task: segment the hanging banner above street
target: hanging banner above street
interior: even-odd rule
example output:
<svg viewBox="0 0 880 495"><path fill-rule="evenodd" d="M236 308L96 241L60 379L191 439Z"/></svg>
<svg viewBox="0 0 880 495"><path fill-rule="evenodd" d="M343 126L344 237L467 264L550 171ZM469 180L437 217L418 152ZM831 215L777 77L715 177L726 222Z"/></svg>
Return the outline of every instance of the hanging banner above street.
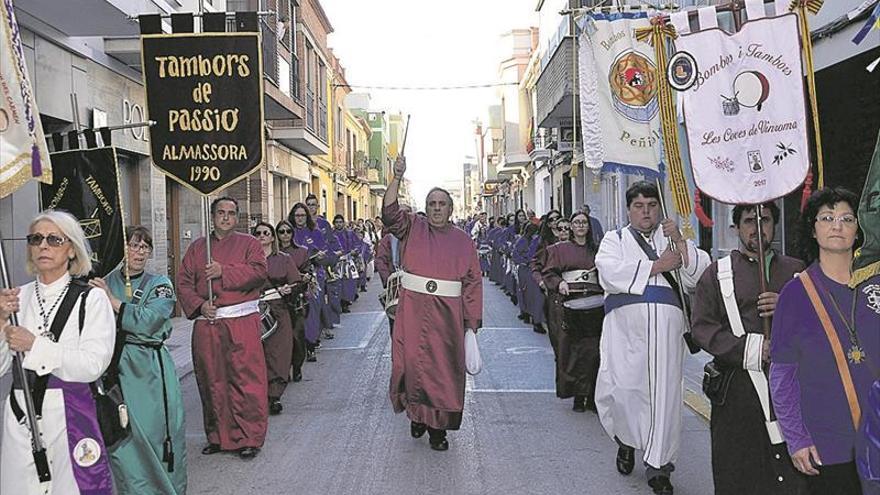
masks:
<svg viewBox="0 0 880 495"><path fill-rule="evenodd" d="M636 29L651 26L645 13L622 13L618 14L596 14L586 19L579 45L579 85L585 166L593 169L616 170L648 176L657 176L663 173L659 110L657 95L659 78L665 77L664 69L657 70L653 48L646 42L636 40L633 33Z"/></svg>
<svg viewBox="0 0 880 495"><path fill-rule="evenodd" d="M704 193L721 202L732 204L757 204L784 196L801 185L809 169L810 150L807 135L807 121L797 15L788 14L746 22L738 33L731 35L715 28L681 36L676 42L676 49L692 54L696 62L696 80L690 88L681 94L692 166L697 187Z"/></svg>
<svg viewBox="0 0 880 495"><path fill-rule="evenodd" d="M114 147L103 147L85 150L74 150L52 153L51 158L55 167L53 184L42 184L40 190L42 206L47 209L55 209L67 211L78 219L92 250L93 276L103 277L115 268L123 258L123 218L119 199L117 157Z"/></svg>
<svg viewBox="0 0 880 495"><path fill-rule="evenodd" d="M262 164L264 145L263 76L259 33L154 34L142 35L142 64L147 97L148 118L158 123L150 128L151 153L153 162L160 170L191 189L206 195L242 179Z"/></svg>

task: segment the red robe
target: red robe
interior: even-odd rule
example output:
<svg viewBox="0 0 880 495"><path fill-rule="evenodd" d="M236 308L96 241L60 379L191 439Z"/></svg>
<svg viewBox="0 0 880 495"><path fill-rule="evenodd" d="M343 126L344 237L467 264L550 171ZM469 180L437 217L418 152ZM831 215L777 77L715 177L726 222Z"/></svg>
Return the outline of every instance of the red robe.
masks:
<svg viewBox="0 0 880 495"><path fill-rule="evenodd" d="M294 320L290 312L287 300L283 298L274 300L269 302L270 309L278 324L277 330L263 342L268 378L268 397L280 398L285 391L290 371L291 358L294 350ZM268 278L263 288L265 290L301 281L302 277L294 259L282 251L267 257L268 269Z"/></svg>
<svg viewBox="0 0 880 495"><path fill-rule="evenodd" d="M258 312L241 317L217 319L212 322L204 319L195 320L192 338L193 365L203 406L204 426L209 443L219 445L222 450L235 450L246 447L261 447L264 441L268 425L267 380L266 366L260 338L260 316ZM216 304L220 308L257 300L267 277L267 263L260 244L253 236L233 231L222 240L212 237L212 258L222 266L222 276L212 282ZM195 319L201 316L200 307L208 298L205 272L207 255L205 238L199 238L192 243L184 256L178 276L178 300L188 319Z"/></svg>
<svg viewBox="0 0 880 495"><path fill-rule="evenodd" d="M466 327L476 330L482 325L482 278L477 252L469 235L451 224L442 229L431 227L425 218L401 210L397 202L383 208L383 224L404 243L402 265L407 272L420 276L463 283L461 297L441 297L401 289L392 339L392 372L390 386L390 398L395 412L406 411L410 419L436 429L458 429L461 423L465 391L465 366L464 335Z"/></svg>
<svg viewBox="0 0 880 495"><path fill-rule="evenodd" d="M375 260L375 268L379 275L381 280L382 286L386 287L387 281L389 277L395 270L391 249L392 243L390 238L394 237L390 234L385 234L378 244L376 249Z"/></svg>

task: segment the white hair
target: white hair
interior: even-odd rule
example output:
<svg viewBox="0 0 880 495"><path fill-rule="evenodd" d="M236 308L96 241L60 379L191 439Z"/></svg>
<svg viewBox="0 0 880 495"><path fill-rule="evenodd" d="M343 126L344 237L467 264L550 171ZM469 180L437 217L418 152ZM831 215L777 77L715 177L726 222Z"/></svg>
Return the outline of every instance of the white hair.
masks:
<svg viewBox="0 0 880 495"><path fill-rule="evenodd" d="M69 241L73 247L74 257L69 263L68 271L72 277L82 277L87 275L92 271L91 250L79 221L74 216L67 212L48 209L43 211L33 219L28 228L29 233L38 222L46 221L53 223ZM36 274L36 269L31 256L32 251L28 250L26 268L29 274Z"/></svg>

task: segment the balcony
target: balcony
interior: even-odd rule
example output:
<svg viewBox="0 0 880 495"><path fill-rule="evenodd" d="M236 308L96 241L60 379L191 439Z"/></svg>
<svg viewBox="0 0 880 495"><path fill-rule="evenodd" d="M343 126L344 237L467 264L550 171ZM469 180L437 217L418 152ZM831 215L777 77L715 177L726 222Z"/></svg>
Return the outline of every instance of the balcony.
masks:
<svg viewBox="0 0 880 495"><path fill-rule="evenodd" d="M304 155L325 155L329 153L330 149L327 143L304 125L304 121L300 119L295 120L281 120L275 121L270 129L270 138L278 141L282 143L286 146Z"/></svg>
<svg viewBox="0 0 880 495"><path fill-rule="evenodd" d="M288 49L281 46L276 32L277 26L268 23L265 18L260 21L260 27L262 35L262 47L263 69L265 78L264 87L264 110L266 120L273 120L298 119L303 117L303 108L295 101L292 85L298 75L295 69L297 59L291 55ZM293 62L288 62L289 57Z"/></svg>
<svg viewBox="0 0 880 495"><path fill-rule="evenodd" d="M71 37L90 36L135 36L139 34L138 21L129 19L129 15L135 15L142 12L137 10L133 2L121 0L21 0L14 3L19 22L23 25L32 26L32 20L43 23Z"/></svg>
<svg viewBox="0 0 880 495"><path fill-rule="evenodd" d="M532 161L545 160L550 160L550 151L547 147L549 141L545 135L537 135L532 138L528 147L527 145L527 150Z"/></svg>
<svg viewBox="0 0 880 495"><path fill-rule="evenodd" d="M573 114L573 104L576 104L578 83L577 74L573 73L572 62L572 56L575 49L575 39L570 36L563 39L545 66L537 82L536 120L539 127L546 128L560 127L564 125L571 125Z"/></svg>
<svg viewBox="0 0 880 495"><path fill-rule="evenodd" d="M349 164L347 171L348 178L353 181L368 182L369 178L366 154L360 150L355 152L355 154L353 162ZM378 180L378 170L376 176Z"/></svg>

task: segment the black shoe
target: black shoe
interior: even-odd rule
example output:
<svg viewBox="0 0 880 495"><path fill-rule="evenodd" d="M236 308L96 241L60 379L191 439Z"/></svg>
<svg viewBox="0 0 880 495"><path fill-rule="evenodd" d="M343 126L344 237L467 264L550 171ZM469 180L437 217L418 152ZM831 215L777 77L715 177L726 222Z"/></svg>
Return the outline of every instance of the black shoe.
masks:
<svg viewBox="0 0 880 495"><path fill-rule="evenodd" d="M545 334L547 333L543 326L539 324L535 324L534 326L533 324L533 331L536 333L541 334Z"/></svg>
<svg viewBox="0 0 880 495"><path fill-rule="evenodd" d="M414 438L420 438L424 435L427 430L427 426L425 424L416 422L411 422L411 436Z"/></svg>
<svg viewBox="0 0 880 495"><path fill-rule="evenodd" d="M648 480L648 485L652 488L654 493L660 495L673 495L673 487L668 476L658 475Z"/></svg>
<svg viewBox="0 0 880 495"><path fill-rule="evenodd" d="M342 312L343 314L350 313L351 313L350 308L349 310L346 306L346 308L343 308Z"/></svg>
<svg viewBox="0 0 880 495"><path fill-rule="evenodd" d="M588 396L586 401L585 403L586 409L592 412L596 413L597 409L594 397L592 396Z"/></svg>
<svg viewBox="0 0 880 495"><path fill-rule="evenodd" d="M626 446L619 446L619 447L616 459L616 468L620 474L627 475L631 474L634 468L635 460L634 454L636 449Z"/></svg>
<svg viewBox="0 0 880 495"><path fill-rule="evenodd" d="M301 382L303 377L301 371L296 371L298 372L295 372L292 378L292 381L295 382Z"/></svg>
<svg viewBox="0 0 880 495"><path fill-rule="evenodd" d="M582 413L586 411L586 404L587 400L585 396L575 396L574 398L572 410L576 412Z"/></svg>
<svg viewBox="0 0 880 495"><path fill-rule="evenodd" d="M259 453L260 449L251 447L246 447L239 450L239 457L242 459L249 460L254 458Z"/></svg>
<svg viewBox="0 0 880 495"><path fill-rule="evenodd" d="M215 444L210 444L210 443L202 449L201 453L204 455L211 455L216 453L221 452L221 448L219 445Z"/></svg>
<svg viewBox="0 0 880 495"><path fill-rule="evenodd" d="M429 435L429 440L430 446L432 450L441 451L445 451L449 449L449 444L446 438L446 431L430 428L428 429Z"/></svg>
<svg viewBox="0 0 880 495"><path fill-rule="evenodd" d="M360 290L360 292L367 292L367 289L363 287L361 287Z"/></svg>
<svg viewBox="0 0 880 495"><path fill-rule="evenodd" d="M270 399L269 408L269 415L277 415L281 413L283 409L283 405L281 403L279 399L274 398Z"/></svg>
<svg viewBox="0 0 880 495"><path fill-rule="evenodd" d="M309 362L317 362L317 359L316 354L314 350L310 350L308 351L307 352L307 356L306 361Z"/></svg>
<svg viewBox="0 0 880 495"><path fill-rule="evenodd" d="M527 316L523 313L521 313L518 315L518 319L525 321L526 317Z"/></svg>

